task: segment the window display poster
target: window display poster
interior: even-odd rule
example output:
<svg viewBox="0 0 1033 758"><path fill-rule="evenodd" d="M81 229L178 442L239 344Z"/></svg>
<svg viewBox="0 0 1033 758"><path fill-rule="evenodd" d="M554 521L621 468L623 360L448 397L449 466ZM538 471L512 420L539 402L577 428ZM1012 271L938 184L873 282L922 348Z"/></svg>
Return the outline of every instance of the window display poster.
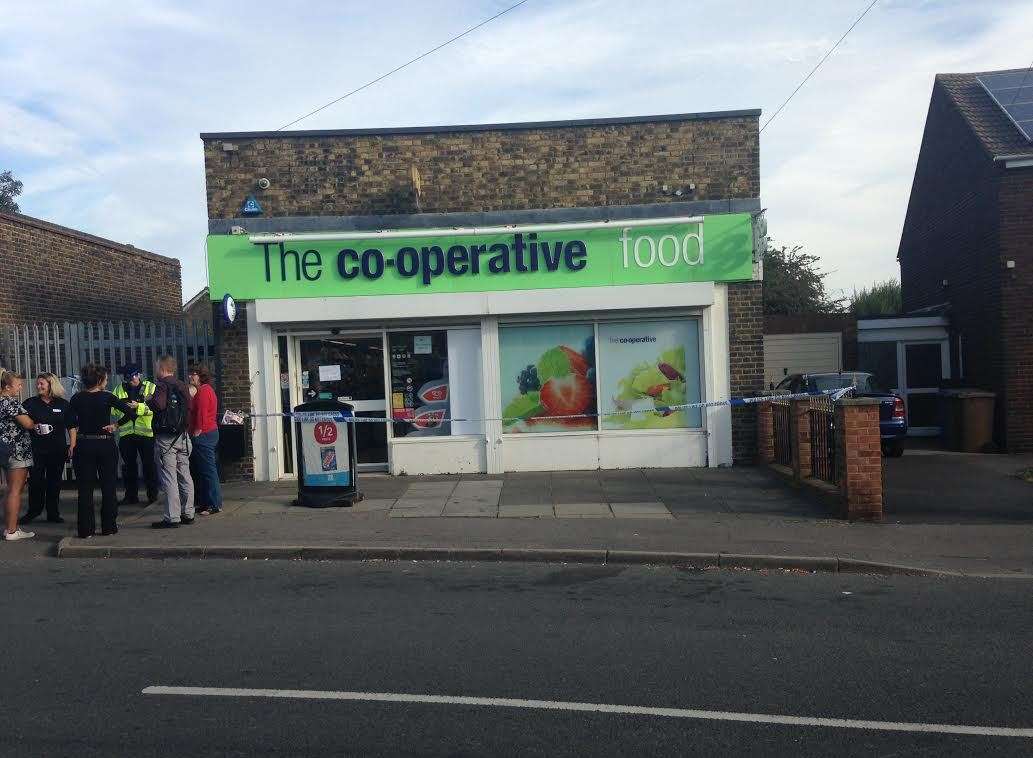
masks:
<svg viewBox="0 0 1033 758"><path fill-rule="evenodd" d="M391 377L391 416L394 420L393 431L395 437L449 435L449 424L445 419L449 416L450 398L447 339L445 330L418 335L402 332L389 334Z"/></svg>
<svg viewBox="0 0 1033 758"><path fill-rule="evenodd" d="M599 324L599 349L602 429L639 429L698 428L702 426L702 409L670 410L669 406L700 402L699 339L698 321L694 319L609 323ZM605 415L622 411L636 411L628 414Z"/></svg>
<svg viewBox="0 0 1033 758"><path fill-rule="evenodd" d="M321 421L313 423L300 423L302 442L302 451L305 469L304 474L304 485L318 487L346 487L351 484L350 459L347 424L343 422Z"/></svg>
<svg viewBox="0 0 1033 758"><path fill-rule="evenodd" d="M565 324L558 325L499 328L503 429L507 433L555 432L596 430L596 419L594 327L590 324ZM590 417L568 418L555 418L586 415Z"/></svg>

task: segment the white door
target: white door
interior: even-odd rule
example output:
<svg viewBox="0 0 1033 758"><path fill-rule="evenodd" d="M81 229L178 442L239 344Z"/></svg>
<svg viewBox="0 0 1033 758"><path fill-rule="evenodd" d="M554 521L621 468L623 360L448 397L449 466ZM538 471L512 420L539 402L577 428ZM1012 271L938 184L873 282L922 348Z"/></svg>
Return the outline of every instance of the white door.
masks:
<svg viewBox="0 0 1033 758"><path fill-rule="evenodd" d="M949 343L944 340L911 342L903 341L898 343L899 386L906 405L909 433L914 436L937 436L942 432L940 390L943 380L950 375Z"/></svg>

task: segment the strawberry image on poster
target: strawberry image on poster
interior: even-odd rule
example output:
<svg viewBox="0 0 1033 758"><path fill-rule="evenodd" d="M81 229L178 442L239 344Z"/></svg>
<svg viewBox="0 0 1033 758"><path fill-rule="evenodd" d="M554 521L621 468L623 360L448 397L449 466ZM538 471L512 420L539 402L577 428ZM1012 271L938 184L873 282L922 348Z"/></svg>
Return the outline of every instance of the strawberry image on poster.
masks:
<svg viewBox="0 0 1033 758"><path fill-rule="evenodd" d="M548 416L560 416L582 414L590 405L594 398L594 388L583 374L575 373L570 373L563 376L551 378L542 385L539 395L540 402Z"/></svg>
<svg viewBox="0 0 1033 758"><path fill-rule="evenodd" d="M508 432L551 431L573 431L595 428L596 394L594 363L594 340L589 336L581 350L571 347L572 342L556 342L542 350L533 363L524 363L510 376L517 392L508 397L503 409L503 426Z"/></svg>

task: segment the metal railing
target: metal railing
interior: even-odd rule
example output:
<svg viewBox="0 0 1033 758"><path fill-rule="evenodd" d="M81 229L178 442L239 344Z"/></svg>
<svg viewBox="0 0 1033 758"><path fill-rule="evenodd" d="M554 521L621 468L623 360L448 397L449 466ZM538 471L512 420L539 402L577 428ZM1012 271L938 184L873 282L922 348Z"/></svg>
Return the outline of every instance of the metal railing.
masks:
<svg viewBox="0 0 1033 758"><path fill-rule="evenodd" d="M835 403L830 396L811 397L808 411L810 432L811 476L835 485L838 480L836 461L836 434Z"/></svg>
<svg viewBox="0 0 1033 758"><path fill-rule="evenodd" d="M792 466L792 433L791 408L789 400L776 400L771 402L772 408L772 418L773 434L774 462L781 465Z"/></svg>
<svg viewBox="0 0 1033 758"><path fill-rule="evenodd" d="M33 392L31 379L40 372L51 372L62 378L67 394L76 391L74 379L87 363L96 363L110 368L109 387L122 380L117 371L128 363L137 363L149 377L156 359L165 353L176 357L181 378L185 378L188 365L198 362L211 362L214 357L214 336L207 321L170 320L103 321L8 324L0 325L0 365L26 376L27 391Z"/></svg>

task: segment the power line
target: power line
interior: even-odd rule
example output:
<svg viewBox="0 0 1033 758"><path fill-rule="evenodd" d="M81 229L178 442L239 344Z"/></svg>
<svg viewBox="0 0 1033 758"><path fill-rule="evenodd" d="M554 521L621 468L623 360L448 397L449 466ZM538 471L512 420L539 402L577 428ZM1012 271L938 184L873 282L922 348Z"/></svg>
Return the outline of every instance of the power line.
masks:
<svg viewBox="0 0 1033 758"><path fill-rule="evenodd" d="M1033 70L1033 62L1027 69L1013 98L1009 106L1010 107L1014 104L1018 97L1029 75L1031 70Z"/></svg>
<svg viewBox="0 0 1033 758"><path fill-rule="evenodd" d="M825 61L838 47L850 33L877 3L879 0L873 0L867 7L839 39L824 55L810 72L793 91L789 96L779 107L760 129L760 133L772 122L821 66Z"/></svg>
<svg viewBox="0 0 1033 758"><path fill-rule="evenodd" d="M526 3L529 0L521 0L511 6L427 51L355 89L280 127L276 131L283 130L379 82L395 73L424 58L469 34L483 26Z"/></svg>

